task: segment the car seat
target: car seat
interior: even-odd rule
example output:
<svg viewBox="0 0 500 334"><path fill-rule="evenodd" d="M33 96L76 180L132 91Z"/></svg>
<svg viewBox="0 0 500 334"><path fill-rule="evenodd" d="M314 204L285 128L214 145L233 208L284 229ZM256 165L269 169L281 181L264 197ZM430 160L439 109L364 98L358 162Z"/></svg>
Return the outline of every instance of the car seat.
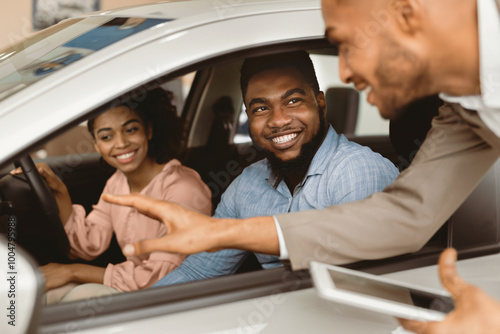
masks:
<svg viewBox="0 0 500 334"><path fill-rule="evenodd" d="M331 87L326 90L325 94L325 98L327 109L327 121L333 126L337 133L348 135L354 134L357 120L359 103L359 92L353 88L347 87Z"/></svg>

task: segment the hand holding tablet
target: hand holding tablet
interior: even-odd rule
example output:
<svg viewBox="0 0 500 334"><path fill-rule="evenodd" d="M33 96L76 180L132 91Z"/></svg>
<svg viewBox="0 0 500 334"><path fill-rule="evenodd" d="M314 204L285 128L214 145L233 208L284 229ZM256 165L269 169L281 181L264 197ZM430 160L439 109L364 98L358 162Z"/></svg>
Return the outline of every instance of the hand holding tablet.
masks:
<svg viewBox="0 0 500 334"><path fill-rule="evenodd" d="M310 270L314 284L320 297L335 302L390 315L400 318L423 321L441 321L454 307L453 301L449 294L443 291L429 289L393 280L383 277L313 261L310 265Z"/></svg>

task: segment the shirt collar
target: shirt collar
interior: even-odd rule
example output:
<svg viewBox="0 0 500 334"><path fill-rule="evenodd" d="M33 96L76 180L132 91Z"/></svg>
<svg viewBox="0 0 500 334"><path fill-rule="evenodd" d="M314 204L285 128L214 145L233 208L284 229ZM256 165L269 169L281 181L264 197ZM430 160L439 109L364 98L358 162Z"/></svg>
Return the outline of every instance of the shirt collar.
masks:
<svg viewBox="0 0 500 334"><path fill-rule="evenodd" d="M332 154L336 151L339 139L339 135L335 131L331 125L329 125L325 138L317 151L314 156L312 160L307 173L304 179L301 184L310 176L315 175L322 175L328 165L325 162L331 154ZM268 167L268 175L266 179L272 188L276 189L282 180L271 173L270 167Z"/></svg>
<svg viewBox="0 0 500 334"><path fill-rule="evenodd" d="M499 11L494 0L477 0L478 12L478 29L479 33L480 65L481 96L473 96L455 97L445 94L441 94L441 98L445 101L459 103L464 107L470 109L481 109L485 106L491 108L500 108L500 20Z"/></svg>

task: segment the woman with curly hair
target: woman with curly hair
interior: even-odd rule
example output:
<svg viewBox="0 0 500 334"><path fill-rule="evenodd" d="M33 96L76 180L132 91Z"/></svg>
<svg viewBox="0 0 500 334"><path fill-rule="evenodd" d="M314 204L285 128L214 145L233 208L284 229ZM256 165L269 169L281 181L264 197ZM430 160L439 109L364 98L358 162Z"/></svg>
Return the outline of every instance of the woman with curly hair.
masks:
<svg viewBox="0 0 500 334"><path fill-rule="evenodd" d="M181 138L175 106L171 104L172 94L159 88L147 91L137 90L103 106L99 115L88 121L88 128L95 141L95 147L105 161L117 170L107 182L103 192L117 194L139 193L169 201L176 202L210 216L211 210L211 193L196 171L184 166L175 158L179 152ZM62 221L71 245L70 257L91 260L107 250L114 232L120 247L138 240L159 237L166 233L166 226L159 221L139 214L135 209L112 205L101 200L87 216L82 205L72 204L67 188L46 164L37 164L38 171L46 180L56 197ZM65 301L124 291L131 291L147 288L178 266L184 259L186 255L160 252L154 252L144 255L128 257L124 263L110 264L105 268L80 263L66 264L49 263L41 268L45 278L45 287L47 292L47 303L57 302L61 297ZM19 169L12 173L21 173Z"/></svg>

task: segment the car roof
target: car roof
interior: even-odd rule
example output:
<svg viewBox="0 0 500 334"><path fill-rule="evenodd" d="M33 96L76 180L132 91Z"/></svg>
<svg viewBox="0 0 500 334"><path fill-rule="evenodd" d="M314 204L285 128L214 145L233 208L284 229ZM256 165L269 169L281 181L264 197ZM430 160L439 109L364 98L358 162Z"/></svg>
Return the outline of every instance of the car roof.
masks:
<svg viewBox="0 0 500 334"><path fill-rule="evenodd" d="M13 143L0 149L0 166L4 164L23 150L34 147L37 142L64 126L81 122L89 111L129 90L174 71L216 56L254 46L273 44L277 41L317 39L323 37L324 29L321 17L319 0L253 1L222 0L218 1L196 1L166 2L93 13L72 20L80 21L68 27L71 28L108 18L144 17L150 19L165 19L165 22L125 38L89 55L41 80L15 91L0 101L0 122L3 126L0 136L1 143ZM5 68L11 66L10 73L17 73L20 67L13 66L8 58L0 63L0 81ZM67 20L59 25L69 25ZM63 45L54 43L53 48Z"/></svg>
<svg viewBox="0 0 500 334"><path fill-rule="evenodd" d="M241 15L255 15L286 10L298 10L319 7L319 1L311 0L221 0L217 1L207 0L174 0L148 4L131 6L110 10L97 12L81 16L84 17L99 15L103 15L115 17L136 17L159 18L172 18L182 20L186 20L194 18L201 19L205 22L209 20L215 21L237 17Z"/></svg>

